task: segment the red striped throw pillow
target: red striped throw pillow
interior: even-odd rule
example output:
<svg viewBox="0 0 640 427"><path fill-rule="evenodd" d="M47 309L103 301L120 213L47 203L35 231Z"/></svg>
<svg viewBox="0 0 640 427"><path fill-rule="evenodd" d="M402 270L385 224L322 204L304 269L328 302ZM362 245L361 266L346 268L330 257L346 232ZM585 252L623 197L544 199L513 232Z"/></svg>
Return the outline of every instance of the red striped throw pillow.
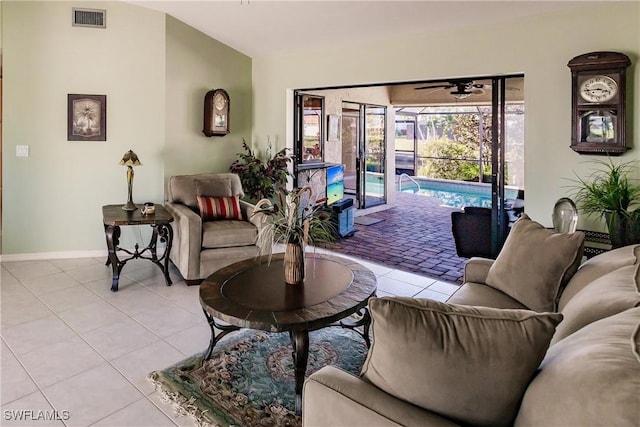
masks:
<svg viewBox="0 0 640 427"><path fill-rule="evenodd" d="M239 198L237 196L225 197L196 196L197 201L200 212L200 215L203 221L220 220L243 220L240 208Z"/></svg>

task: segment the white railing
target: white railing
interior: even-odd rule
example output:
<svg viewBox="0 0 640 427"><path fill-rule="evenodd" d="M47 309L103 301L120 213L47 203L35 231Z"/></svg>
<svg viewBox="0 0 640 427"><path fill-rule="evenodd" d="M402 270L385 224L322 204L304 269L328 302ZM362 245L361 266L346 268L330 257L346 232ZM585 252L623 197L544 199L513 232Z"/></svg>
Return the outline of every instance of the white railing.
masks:
<svg viewBox="0 0 640 427"><path fill-rule="evenodd" d="M398 191L402 191L402 179L405 177L415 184L417 188L415 192L416 193L420 191L420 186L418 182L406 173L402 173L399 177L398 184Z"/></svg>

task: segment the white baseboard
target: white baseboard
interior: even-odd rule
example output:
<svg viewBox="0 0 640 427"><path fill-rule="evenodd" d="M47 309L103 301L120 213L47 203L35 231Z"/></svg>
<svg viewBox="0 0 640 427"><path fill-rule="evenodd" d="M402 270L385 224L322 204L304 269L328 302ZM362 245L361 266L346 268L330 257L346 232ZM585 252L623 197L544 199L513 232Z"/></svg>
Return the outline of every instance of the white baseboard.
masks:
<svg viewBox="0 0 640 427"><path fill-rule="evenodd" d="M0 255L0 262L25 261L45 260L56 259L79 258L92 258L90 257L106 258L108 254L107 250L94 250L92 251L77 251L55 252L34 253L24 254L6 254Z"/></svg>

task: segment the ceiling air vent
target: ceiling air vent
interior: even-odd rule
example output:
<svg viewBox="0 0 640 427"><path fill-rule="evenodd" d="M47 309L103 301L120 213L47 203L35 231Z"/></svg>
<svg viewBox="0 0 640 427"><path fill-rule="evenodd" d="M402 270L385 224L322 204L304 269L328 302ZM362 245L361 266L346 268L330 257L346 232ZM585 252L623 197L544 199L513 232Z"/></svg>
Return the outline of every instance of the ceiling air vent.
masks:
<svg viewBox="0 0 640 427"><path fill-rule="evenodd" d="M99 28L106 28L106 10L73 8L73 26L77 26Z"/></svg>

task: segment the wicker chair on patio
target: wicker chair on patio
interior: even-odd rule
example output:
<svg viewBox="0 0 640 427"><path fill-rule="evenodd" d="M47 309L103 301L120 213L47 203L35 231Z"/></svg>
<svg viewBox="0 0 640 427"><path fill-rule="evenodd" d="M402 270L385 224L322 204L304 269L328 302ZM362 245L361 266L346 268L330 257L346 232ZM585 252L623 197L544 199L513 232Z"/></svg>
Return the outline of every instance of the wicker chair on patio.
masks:
<svg viewBox="0 0 640 427"><path fill-rule="evenodd" d="M452 229L457 255L464 258L479 257L495 259L497 255L492 253L491 241L492 237L491 214L491 208L477 207L466 207L461 211L451 212ZM503 221L504 225L509 223L509 216L505 211ZM504 240L498 244L500 248Z"/></svg>

